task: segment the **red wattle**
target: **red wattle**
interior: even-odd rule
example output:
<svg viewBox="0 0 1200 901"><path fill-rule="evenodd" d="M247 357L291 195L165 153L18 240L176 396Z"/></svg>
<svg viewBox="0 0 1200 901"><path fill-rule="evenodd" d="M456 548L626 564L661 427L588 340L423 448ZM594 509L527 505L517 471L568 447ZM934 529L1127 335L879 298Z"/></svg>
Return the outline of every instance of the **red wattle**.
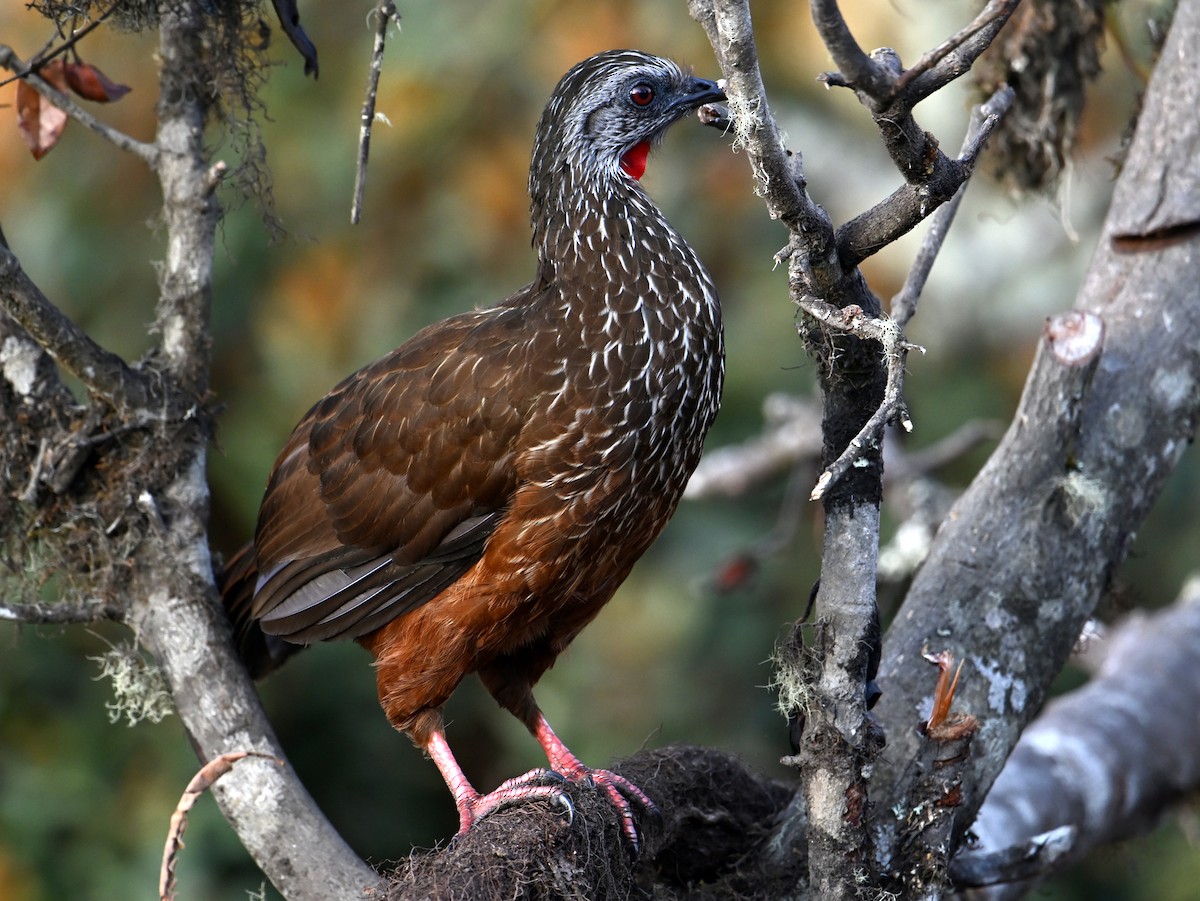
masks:
<svg viewBox="0 0 1200 901"><path fill-rule="evenodd" d="M647 140L637 144L622 157L620 165L623 171L636 180L640 180L644 173L647 165L647 160L650 149L650 144Z"/></svg>

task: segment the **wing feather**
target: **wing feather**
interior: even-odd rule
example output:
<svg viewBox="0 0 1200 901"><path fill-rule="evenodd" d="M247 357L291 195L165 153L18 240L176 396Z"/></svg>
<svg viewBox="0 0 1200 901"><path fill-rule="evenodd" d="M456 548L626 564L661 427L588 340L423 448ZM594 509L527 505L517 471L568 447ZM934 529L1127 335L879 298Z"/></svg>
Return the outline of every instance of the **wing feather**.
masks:
<svg viewBox="0 0 1200 901"><path fill-rule="evenodd" d="M530 406L545 379L532 379L533 393L513 394L510 376L528 356L530 298L514 299L499 307L457 316L425 329L395 351L350 376L313 407L297 427L275 465L262 506L255 541L259 577L251 611L265 632L297 643L362 636L436 597L480 559L488 540L511 503L517 487L515 457Z"/></svg>

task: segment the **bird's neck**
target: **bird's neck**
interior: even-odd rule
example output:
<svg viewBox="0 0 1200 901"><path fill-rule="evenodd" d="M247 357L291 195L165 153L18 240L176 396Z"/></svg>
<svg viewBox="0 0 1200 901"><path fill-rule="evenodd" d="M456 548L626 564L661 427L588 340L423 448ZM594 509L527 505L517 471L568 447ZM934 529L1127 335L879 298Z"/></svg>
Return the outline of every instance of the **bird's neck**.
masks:
<svg viewBox="0 0 1200 901"><path fill-rule="evenodd" d="M565 287L613 282L635 290L638 281L674 270L683 278L704 274L700 262L633 177L619 171L584 180L574 177L570 169L563 167L558 178L542 180L532 194L534 238L542 278Z"/></svg>

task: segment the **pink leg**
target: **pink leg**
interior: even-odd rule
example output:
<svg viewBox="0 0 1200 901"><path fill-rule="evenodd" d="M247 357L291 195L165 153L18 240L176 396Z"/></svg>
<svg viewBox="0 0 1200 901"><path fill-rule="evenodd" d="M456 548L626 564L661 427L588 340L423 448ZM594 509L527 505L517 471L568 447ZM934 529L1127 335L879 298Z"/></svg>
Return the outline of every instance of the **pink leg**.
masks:
<svg viewBox="0 0 1200 901"><path fill-rule="evenodd" d="M574 808L567 796L558 788L552 785L534 785L528 784L538 779L555 778L560 774L544 769L535 769L521 776L508 780L486 795L481 795L474 789L458 764L442 732L434 730L424 748L437 766L454 797L460 820L458 835L464 834L475 822L502 807L533 798L544 798L562 804L567 810L569 820L573 815Z"/></svg>
<svg viewBox="0 0 1200 901"><path fill-rule="evenodd" d="M574 755L557 736L540 710L534 734L546 754L552 770L574 782L598 786L605 793L616 810L621 821L622 830L636 852L640 845L630 801L631 799L650 812L658 815L658 808L650 798L635 785L622 777L607 770L589 768Z"/></svg>

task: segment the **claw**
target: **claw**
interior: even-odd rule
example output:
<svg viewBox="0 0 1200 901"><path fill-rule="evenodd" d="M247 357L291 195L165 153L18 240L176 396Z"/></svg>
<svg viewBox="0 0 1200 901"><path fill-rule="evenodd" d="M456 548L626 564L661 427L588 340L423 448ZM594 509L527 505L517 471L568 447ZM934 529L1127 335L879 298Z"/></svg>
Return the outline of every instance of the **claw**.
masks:
<svg viewBox="0 0 1200 901"><path fill-rule="evenodd" d="M559 786L566 783L566 777L550 769L536 768L520 776L507 780L486 795L465 796L459 800L460 824L458 835L464 834L478 821L498 810L534 799L544 799L564 807L569 825L573 822L574 806L570 799ZM547 780L555 784L536 784Z"/></svg>
<svg viewBox="0 0 1200 901"><path fill-rule="evenodd" d="M543 716L539 714L535 730L535 736L546 752L552 769L570 781L602 790L618 814L622 832L636 855L641 847L632 808L631 801L662 819L657 807L643 791L627 779L607 770L588 768L562 743Z"/></svg>
<svg viewBox="0 0 1200 901"><path fill-rule="evenodd" d="M622 832L629 842L635 857L640 849L640 840L630 801L634 801L661 823L662 817L657 805L639 788L628 780L608 770L599 769L587 771L588 781L602 789L617 812L621 823Z"/></svg>
<svg viewBox="0 0 1200 901"><path fill-rule="evenodd" d="M575 812L575 808L573 802L566 794L560 793L552 799L562 804L566 812L567 822L568 826L572 825Z"/></svg>

